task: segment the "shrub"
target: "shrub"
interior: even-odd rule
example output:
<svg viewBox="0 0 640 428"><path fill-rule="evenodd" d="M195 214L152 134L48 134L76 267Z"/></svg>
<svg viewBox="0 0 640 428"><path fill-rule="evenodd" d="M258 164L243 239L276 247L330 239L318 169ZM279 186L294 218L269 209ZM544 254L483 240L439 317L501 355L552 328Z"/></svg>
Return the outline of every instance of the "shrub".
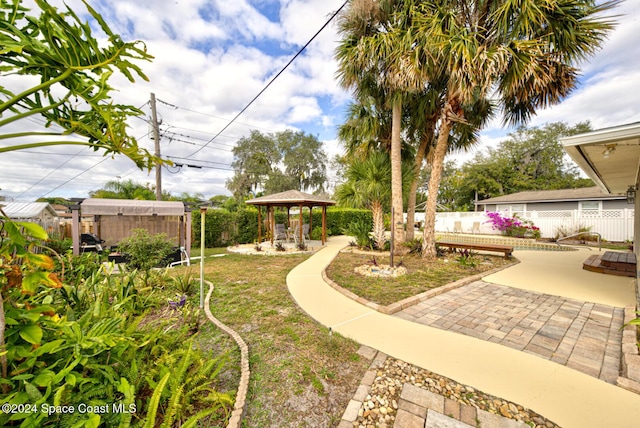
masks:
<svg viewBox="0 0 640 428"><path fill-rule="evenodd" d="M48 240L45 245L49 249L59 255L62 255L71 250L73 243L72 239L68 238L62 238L57 234L51 234Z"/></svg>
<svg viewBox="0 0 640 428"><path fill-rule="evenodd" d="M322 238L322 228L317 226L315 227L314 227L310 235L311 240L321 240ZM329 231L327 231L327 235L329 235Z"/></svg>
<svg viewBox="0 0 640 428"><path fill-rule="evenodd" d="M458 256L457 260L460 265L464 267L475 268L479 262L474 258L475 254L473 252L467 249L465 249L460 251L460 255Z"/></svg>
<svg viewBox="0 0 640 428"><path fill-rule="evenodd" d="M167 239L166 234L157 234L152 236L146 229L134 229L131 236L121 241L118 245L119 251L127 254L128 258L127 264L131 267L145 272L145 284L149 277L149 272L152 268L160 266L169 255L175 251L174 245L172 241Z"/></svg>
<svg viewBox="0 0 640 428"><path fill-rule="evenodd" d="M502 216L500 212L494 211L496 212L487 212L486 214L489 219L487 222L491 224L494 230L500 230L503 235L507 236L523 238L527 237L540 238L540 229L534 225L532 221L520 218L515 214L511 217Z"/></svg>
<svg viewBox="0 0 640 428"><path fill-rule="evenodd" d="M413 238L415 239L403 242L404 246L409 249L409 253L412 254L420 254L422 251L422 239L420 238Z"/></svg>
<svg viewBox="0 0 640 428"><path fill-rule="evenodd" d="M354 238L357 246L361 248L372 248L373 244L370 234L371 234L372 226L371 221L367 221L366 219L357 219L359 220L350 223L344 230L344 234L355 237Z"/></svg>

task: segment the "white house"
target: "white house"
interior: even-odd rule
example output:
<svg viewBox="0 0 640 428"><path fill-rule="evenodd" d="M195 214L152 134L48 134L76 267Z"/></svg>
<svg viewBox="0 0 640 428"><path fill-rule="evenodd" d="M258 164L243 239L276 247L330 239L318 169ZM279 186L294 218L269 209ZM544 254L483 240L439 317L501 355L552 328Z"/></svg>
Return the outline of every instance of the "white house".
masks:
<svg viewBox="0 0 640 428"><path fill-rule="evenodd" d="M497 211L515 213L520 213L534 211L575 210L583 212L595 212L605 210L634 208L626 201L626 195L605 193L598 186L582 188L554 190L532 191L524 191L483 200L476 202L476 211Z"/></svg>

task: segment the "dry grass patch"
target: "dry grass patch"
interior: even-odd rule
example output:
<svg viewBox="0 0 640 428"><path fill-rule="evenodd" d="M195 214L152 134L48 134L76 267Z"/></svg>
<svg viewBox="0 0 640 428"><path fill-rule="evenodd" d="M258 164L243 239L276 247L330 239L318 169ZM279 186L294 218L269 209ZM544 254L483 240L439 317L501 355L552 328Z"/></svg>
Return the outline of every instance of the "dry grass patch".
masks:
<svg viewBox="0 0 640 428"><path fill-rule="evenodd" d="M439 257L433 260L426 260L415 254L394 258L395 265L400 263L408 270L407 274L393 278L380 278L363 276L353 271L357 266L373 263L373 258L377 264L390 264L388 253L375 255L346 252L341 252L333 261L326 270L327 276L342 287L372 302L382 305L388 305L421 293L447 284L463 278L485 272L514 262L501 256L485 255L476 254L469 257L464 257L458 253L448 253L443 257Z"/></svg>

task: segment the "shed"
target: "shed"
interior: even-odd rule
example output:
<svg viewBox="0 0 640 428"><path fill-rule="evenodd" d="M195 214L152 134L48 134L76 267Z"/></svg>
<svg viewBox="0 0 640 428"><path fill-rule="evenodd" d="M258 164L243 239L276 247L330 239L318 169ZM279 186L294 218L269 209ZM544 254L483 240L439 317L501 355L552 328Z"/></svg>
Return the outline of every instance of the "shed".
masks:
<svg viewBox="0 0 640 428"><path fill-rule="evenodd" d="M289 216L289 210L293 207L299 207L299 224L303 225L303 207L307 207L311 211L313 207L317 206L322 207L322 244L326 243L326 207L332 205L336 205L335 201L330 200L317 195L313 195L296 190L291 190L283 192L264 196L246 201L246 204L254 205L258 207L258 240L260 241L262 237L262 232L261 228L262 224L261 212L260 207L264 205L267 209L267 215L269 227L271 231L272 242L275 235L275 217L273 214L275 207L285 207ZM302 234L302 227L298 228L300 234L299 239L301 243L303 239ZM309 224L310 230L312 229L312 224ZM311 222L311 214L309 217Z"/></svg>
<svg viewBox="0 0 640 428"><path fill-rule="evenodd" d="M71 207L73 219L73 228L74 254L78 254L80 237L79 228L80 217L93 216L95 224L95 233L109 245L114 245L130 235L130 230L139 228L148 230L150 234L165 233L176 245L184 248L190 255L191 239L191 220L190 211L182 202L172 201L159 201L91 198L83 200L79 205Z"/></svg>
<svg viewBox="0 0 640 428"><path fill-rule="evenodd" d="M48 202L2 202L0 205L6 216L13 220L31 222L39 224L41 226L49 233L53 232L58 230L59 220L57 213L53 207Z"/></svg>

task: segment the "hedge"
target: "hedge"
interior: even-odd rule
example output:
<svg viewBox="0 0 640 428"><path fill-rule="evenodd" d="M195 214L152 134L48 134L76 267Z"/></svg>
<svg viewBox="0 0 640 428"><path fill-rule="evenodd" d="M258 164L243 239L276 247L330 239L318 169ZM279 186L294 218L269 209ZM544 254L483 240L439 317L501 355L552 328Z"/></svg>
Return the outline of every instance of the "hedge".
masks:
<svg viewBox="0 0 640 428"><path fill-rule="evenodd" d="M214 247L222 247L230 245L252 243L258 239L258 213L256 208L247 208L236 212L231 212L224 209L218 209L208 210L205 217L205 246L209 248ZM327 207L327 232L329 236L342 234L344 229L352 222L362 218L372 223L372 214L370 210ZM194 246L200 246L200 211L192 211L192 230ZM314 209L312 215L313 230L322 225L322 213L320 209ZM287 219L286 211L277 209L275 215L276 223L286 223ZM309 224L309 210L303 210L303 222ZM291 218L297 218L297 214L291 214ZM265 217L263 209L263 222Z"/></svg>

